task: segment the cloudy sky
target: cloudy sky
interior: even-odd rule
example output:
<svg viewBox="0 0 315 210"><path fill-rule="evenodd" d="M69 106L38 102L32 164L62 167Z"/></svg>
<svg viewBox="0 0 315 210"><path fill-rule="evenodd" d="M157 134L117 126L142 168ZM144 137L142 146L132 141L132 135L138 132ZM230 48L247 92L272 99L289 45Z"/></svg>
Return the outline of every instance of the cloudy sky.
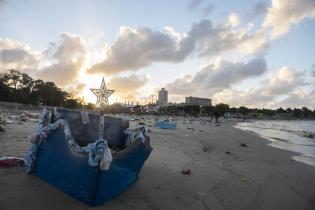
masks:
<svg viewBox="0 0 315 210"><path fill-rule="evenodd" d="M233 106L266 107L270 108L307 106L315 109L315 0L227 0L223 1L201 0L165 0L153 1L139 0L135 1L109 0L0 0L0 71L13 68L27 73L34 77L54 82L58 85L82 97L87 101L94 102L95 98L89 88L98 88L104 75L108 88L116 90L110 101L131 101L145 103L150 101L152 93L156 98L158 88L165 87L169 92L169 101L174 102L182 102L185 96L211 97L214 103L227 103Z"/></svg>

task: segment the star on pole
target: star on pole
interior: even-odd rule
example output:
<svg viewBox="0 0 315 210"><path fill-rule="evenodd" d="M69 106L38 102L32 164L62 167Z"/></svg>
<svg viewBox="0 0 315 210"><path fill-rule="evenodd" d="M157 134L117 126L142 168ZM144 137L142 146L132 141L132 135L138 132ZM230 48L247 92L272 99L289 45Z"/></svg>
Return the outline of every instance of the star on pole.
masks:
<svg viewBox="0 0 315 210"><path fill-rule="evenodd" d="M109 105L108 99L110 95L114 92L114 90L110 90L106 89L106 86L104 78L103 77L100 89L90 89L96 96L97 97L96 106L101 108L106 106Z"/></svg>

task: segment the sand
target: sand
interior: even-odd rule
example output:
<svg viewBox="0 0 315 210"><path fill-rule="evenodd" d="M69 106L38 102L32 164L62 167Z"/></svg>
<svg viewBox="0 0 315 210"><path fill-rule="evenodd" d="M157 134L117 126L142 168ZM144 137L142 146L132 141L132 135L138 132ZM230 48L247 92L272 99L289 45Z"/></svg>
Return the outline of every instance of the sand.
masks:
<svg viewBox="0 0 315 210"><path fill-rule="evenodd" d="M179 120L177 130L166 130L150 127L151 143L154 149L139 175L139 180L129 189L113 200L95 208L90 208L66 195L33 175L25 174L22 168L18 167L6 168L0 168L0 210L15 209L30 209L34 210L51 209L138 209L284 209L315 209L315 167L291 160L293 153L268 146L268 141L250 133L233 128L233 122L224 122L220 126L210 125L202 125L196 121L191 124L186 124ZM28 143L27 135L31 133L35 125L34 121L28 121L21 124L14 123L4 125L5 132L0 133L0 154L21 156L27 147ZM191 175L182 174L181 170L191 169ZM240 146L241 143L245 143L247 147Z"/></svg>

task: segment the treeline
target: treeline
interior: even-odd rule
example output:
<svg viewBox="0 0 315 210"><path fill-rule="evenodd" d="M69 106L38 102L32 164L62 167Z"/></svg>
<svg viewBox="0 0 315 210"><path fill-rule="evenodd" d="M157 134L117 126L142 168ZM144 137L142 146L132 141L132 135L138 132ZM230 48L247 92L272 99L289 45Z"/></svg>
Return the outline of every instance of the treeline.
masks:
<svg viewBox="0 0 315 210"><path fill-rule="evenodd" d="M14 102L18 103L38 105L57 106L61 106L69 108L83 108L83 101L80 99L75 97L71 94L58 87L52 82L45 82L39 79L35 80L27 74L14 70L10 70L0 74L0 101Z"/></svg>
<svg viewBox="0 0 315 210"><path fill-rule="evenodd" d="M174 105L162 107L159 110L159 114L181 115L198 116L206 115L210 116L217 113L221 116L226 115L237 117L263 118L272 118L270 117L277 118L315 118L315 110L311 110L306 107L302 107L301 109L297 108L289 108L285 109L281 108L275 109L268 109L248 108L244 106L238 107L231 107L227 104L220 103L214 106L185 105Z"/></svg>

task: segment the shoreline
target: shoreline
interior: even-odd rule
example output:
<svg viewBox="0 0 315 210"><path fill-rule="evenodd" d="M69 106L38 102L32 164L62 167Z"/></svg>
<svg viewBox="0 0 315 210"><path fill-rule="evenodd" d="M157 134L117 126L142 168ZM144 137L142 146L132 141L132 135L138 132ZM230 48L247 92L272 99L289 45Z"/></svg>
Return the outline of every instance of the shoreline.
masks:
<svg viewBox="0 0 315 210"><path fill-rule="evenodd" d="M314 178L315 168L296 161L292 161L291 155L296 153L268 146L268 140L251 133L232 127L236 122L223 122L220 126L201 124L198 120L191 123L183 123L183 118L177 118L177 129L173 130L161 129L149 126L152 145L154 149L151 155L144 165L137 182L126 191L111 201L94 209L315 209L315 182ZM22 168L15 167L11 168L0 168L0 209L4 210L21 208L30 209L90 209L90 208L64 194L32 174L25 174ZM32 120L18 124L8 124L4 127L6 131L0 135L0 155L22 155L28 144L28 139L24 137L31 132L35 124ZM148 126L154 120L154 116L144 116L144 121ZM192 170L190 175L181 174L181 170ZM247 147L240 146L241 143L245 143Z"/></svg>
<svg viewBox="0 0 315 210"><path fill-rule="evenodd" d="M241 122L237 123L232 126L237 129L256 135L267 140L268 141L267 145L271 146L271 147L295 153L295 155L292 155L292 159L303 163L315 167L315 161L314 152L310 149L314 147L314 137L312 136L310 137L305 134L311 135L315 135L313 131L291 130L287 130L283 128L279 130L279 129L272 127L267 124L273 122L273 120L265 120L267 126L259 126L262 124L254 124L255 122L259 122L261 121ZM294 136L296 142L291 142ZM300 149L301 146L306 148L307 150ZM241 125L244 123L248 123L251 125ZM270 132L269 130L272 130L272 132L278 132L275 134ZM308 145L302 144L307 141ZM273 124L271 125L280 126L277 124ZM303 120L303 122L309 122L304 120ZM282 122L281 120L277 122Z"/></svg>

